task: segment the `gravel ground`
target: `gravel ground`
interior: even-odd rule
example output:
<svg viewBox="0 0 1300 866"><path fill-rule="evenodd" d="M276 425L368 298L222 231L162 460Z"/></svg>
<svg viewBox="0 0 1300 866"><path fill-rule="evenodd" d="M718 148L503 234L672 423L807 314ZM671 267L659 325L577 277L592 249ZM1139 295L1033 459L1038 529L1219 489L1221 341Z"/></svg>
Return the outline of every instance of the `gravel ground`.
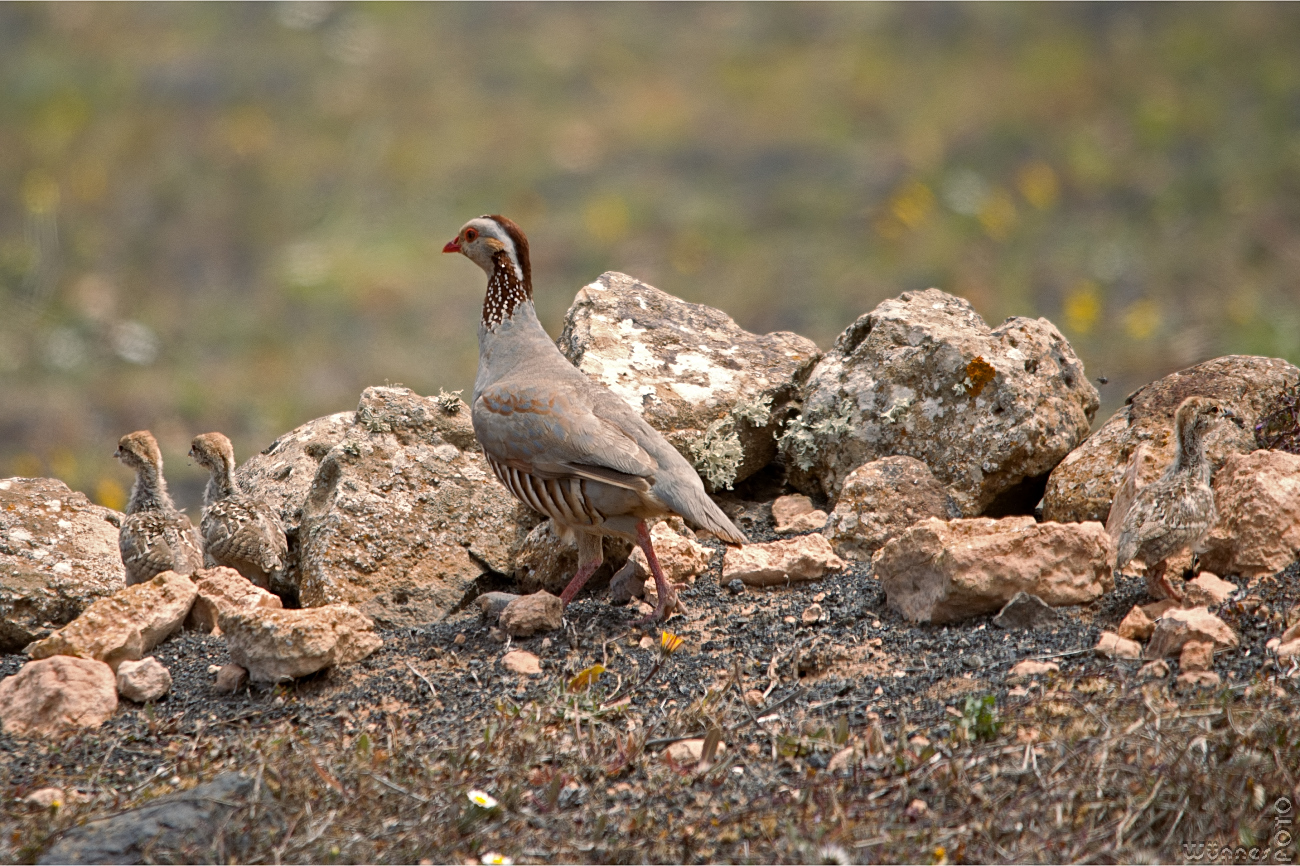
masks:
<svg viewBox="0 0 1300 866"><path fill-rule="evenodd" d="M652 786L667 742L720 726L727 749L726 772L709 774L709 796L774 810L818 774L841 748L885 733L897 744L912 738L912 755L932 743L946 759L973 727L965 700L990 696L1007 719L1040 702L1056 683L1101 683L1089 688L1129 692L1138 663L1101 660L1091 653L1101 629L1113 629L1134 604L1147 602L1141 579L1120 577L1114 591L1092 606L1063 609L1060 624L1041 631L1005 631L986 616L948 627L912 626L890 610L866 563L824 580L794 587L735 593L719 585L720 556L713 569L680 595L689 612L667 624L685 643L668 658L658 648L658 633L629 625L640 614L608 605L599 586L568 608L564 631L501 644L471 607L423 628L381 631L385 645L364 661L276 687L251 687L229 696L213 692L214 668L229 661L222 638L182 633L153 651L174 677L172 692L153 706L124 702L108 723L56 745L0 736L0 791L7 805L48 784L79 792L83 800L53 818L16 806L1 828L0 861L32 860L56 835L74 825L207 780L223 768L261 775L281 742L306 743L325 795L346 775L359 744L387 742L388 753L410 759L408 793L439 765L441 791L475 784L512 803L522 831L503 819L496 835L481 828L467 835L457 807L428 795L457 830L447 841L405 841L386 847L373 839L336 842L342 860L454 859L503 848L516 860L799 859L814 856L797 841L817 834L791 831L788 845L749 848L748 836L728 847L681 842L686 848L660 847L633 821L615 844L589 824L559 829L567 838L524 844L519 832L556 833L546 808L598 815L692 808L688 793L669 794ZM1299 565L1225 603L1218 613L1241 635L1241 647L1215 657L1225 693L1242 695L1249 684L1275 680L1291 701L1296 692L1263 648L1300 604ZM1062 671L1029 690L1006 682L1006 670L1024 658L1052 659ZM564 687L571 677L596 663L607 667L594 701L581 705ZM333 856L334 848L266 849L235 849L241 859L317 860ZM541 658L543 675L529 678L502 669L497 660L509 649L526 649ZM582 763L584 747L609 755L641 751L605 767L598 779L565 764L571 756ZM731 503L754 540L774 538L761 506ZM494 759L487 743L504 732L522 739ZM930 849L905 847L875 851L873 858L918 857ZM468 754L487 763L452 772L444 766ZM739 696L752 689L763 693L762 709L747 709ZM17 672L24 657L0 657L0 677ZM805 625L801 615L814 602L824 610L819 622ZM527 718L554 744L531 742ZM517 792L529 779L539 784L532 800ZM583 712L594 740L584 745ZM298 832L285 817L279 834Z"/></svg>

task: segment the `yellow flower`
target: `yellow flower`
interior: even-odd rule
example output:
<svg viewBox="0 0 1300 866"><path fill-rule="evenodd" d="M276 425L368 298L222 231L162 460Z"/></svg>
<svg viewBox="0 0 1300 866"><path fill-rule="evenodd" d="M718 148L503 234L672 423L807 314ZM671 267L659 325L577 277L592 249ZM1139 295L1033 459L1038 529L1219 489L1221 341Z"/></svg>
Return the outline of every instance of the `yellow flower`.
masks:
<svg viewBox="0 0 1300 866"><path fill-rule="evenodd" d="M666 630L661 633L661 649L666 655L670 655L682 646L683 640L680 636Z"/></svg>
<svg viewBox="0 0 1300 866"><path fill-rule="evenodd" d="M599 676L605 672L606 668L602 665L596 664L581 671L571 679L568 685L569 692L577 692L588 688L595 683Z"/></svg>
<svg viewBox="0 0 1300 866"><path fill-rule="evenodd" d="M510 858L495 852L490 852L481 856L480 861L485 866L511 866L514 861Z"/></svg>
<svg viewBox="0 0 1300 866"><path fill-rule="evenodd" d="M496 809L499 805L497 800L485 792L480 790L475 789L468 792L467 796L472 804L484 810L489 811Z"/></svg>

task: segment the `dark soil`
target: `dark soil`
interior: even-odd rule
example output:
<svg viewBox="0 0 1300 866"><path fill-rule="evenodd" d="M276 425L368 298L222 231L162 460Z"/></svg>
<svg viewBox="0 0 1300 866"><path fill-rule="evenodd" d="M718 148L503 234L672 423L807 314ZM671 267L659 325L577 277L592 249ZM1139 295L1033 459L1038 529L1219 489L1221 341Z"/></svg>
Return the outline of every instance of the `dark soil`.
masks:
<svg viewBox="0 0 1300 866"><path fill-rule="evenodd" d="M1104 860L1189 859L1184 843L1265 844L1281 797L1297 802L1296 668L1279 669L1264 648L1300 603L1297 566L1244 592L1217 611L1241 636L1241 647L1215 657L1220 689L1179 695L1167 679L1137 683L1138 662L1112 662L1092 654L1099 633L1146 599L1141 579L1120 578L1115 590L1093 606L1065 609L1059 626L1039 632L1004 631L983 617L950 627L914 626L890 611L867 563L807 586L735 594L719 585L719 563L681 595L689 612L667 624L685 643L671 656L660 650L658 633L632 627L637 611L608 606L601 589L570 606L563 632L502 644L472 607L424 628L383 631L384 646L364 661L281 686L218 695L212 669L229 661L223 639L192 633L177 635L153 652L175 679L171 694L153 706L124 703L103 727L53 744L0 736L0 862L31 862L71 827L237 769L258 782L220 832L187 848L151 851L158 860L273 862L451 862L497 853L518 862ZM671 741L714 729L725 746L708 767L664 754ZM1008 683L1007 669L1026 657L1054 660L1061 670L1030 683ZM520 677L497 663L512 648L539 656L544 674ZM48 785L70 792L62 806L47 811L20 802L29 792ZM607 670L589 690L569 691L570 678L597 663ZM482 790L500 802L489 811L470 804L469 791ZM756 539L773 537L756 510L745 528ZM814 602L824 610L820 622L806 626L800 616ZM16 672L24 656L0 658L0 677ZM741 697L752 690L764 695L753 709Z"/></svg>

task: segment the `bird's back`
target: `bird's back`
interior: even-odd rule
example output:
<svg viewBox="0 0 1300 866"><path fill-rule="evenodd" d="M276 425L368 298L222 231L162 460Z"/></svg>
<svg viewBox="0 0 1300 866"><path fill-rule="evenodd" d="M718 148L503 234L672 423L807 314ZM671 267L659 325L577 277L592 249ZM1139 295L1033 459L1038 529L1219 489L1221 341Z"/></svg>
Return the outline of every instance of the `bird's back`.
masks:
<svg viewBox="0 0 1300 866"><path fill-rule="evenodd" d="M150 509L129 514L123 519L119 532L119 547L126 573L128 586L144 582L165 571L174 571L181 574L190 574L202 567L203 561L192 523L186 515L177 511Z"/></svg>

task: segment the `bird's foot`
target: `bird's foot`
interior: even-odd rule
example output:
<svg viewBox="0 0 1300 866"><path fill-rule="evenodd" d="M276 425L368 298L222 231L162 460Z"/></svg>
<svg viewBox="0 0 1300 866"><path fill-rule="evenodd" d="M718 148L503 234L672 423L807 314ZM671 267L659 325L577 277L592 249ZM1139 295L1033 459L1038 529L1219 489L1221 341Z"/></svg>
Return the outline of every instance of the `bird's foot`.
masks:
<svg viewBox="0 0 1300 866"><path fill-rule="evenodd" d="M659 594L655 599L653 612L637 620L632 624L637 626L665 622L674 614L685 614L686 610L679 598L675 587L670 586L667 594Z"/></svg>

